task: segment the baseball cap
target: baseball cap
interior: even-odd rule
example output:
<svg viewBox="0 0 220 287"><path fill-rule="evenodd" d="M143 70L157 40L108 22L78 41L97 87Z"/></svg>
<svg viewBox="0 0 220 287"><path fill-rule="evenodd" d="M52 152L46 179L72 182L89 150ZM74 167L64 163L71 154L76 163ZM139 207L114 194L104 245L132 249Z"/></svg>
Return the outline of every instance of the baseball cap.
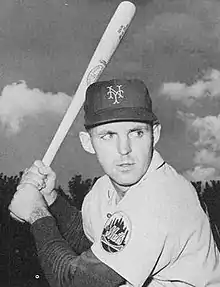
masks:
<svg viewBox="0 0 220 287"><path fill-rule="evenodd" d="M132 121L152 123L159 122L156 116L152 110L152 101L150 97L149 92L145 84L142 80L136 79L111 79L113 80L95 82L88 87L86 91L86 97L84 105L84 111L85 127L88 128L107 123L121 121Z"/></svg>

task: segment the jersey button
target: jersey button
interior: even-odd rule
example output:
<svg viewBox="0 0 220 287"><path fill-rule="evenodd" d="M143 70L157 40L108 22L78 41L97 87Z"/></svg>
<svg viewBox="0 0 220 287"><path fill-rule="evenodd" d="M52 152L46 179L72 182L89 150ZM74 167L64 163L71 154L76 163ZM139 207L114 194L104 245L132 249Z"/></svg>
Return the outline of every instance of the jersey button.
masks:
<svg viewBox="0 0 220 287"><path fill-rule="evenodd" d="M110 218L111 217L111 213L107 213L107 218Z"/></svg>

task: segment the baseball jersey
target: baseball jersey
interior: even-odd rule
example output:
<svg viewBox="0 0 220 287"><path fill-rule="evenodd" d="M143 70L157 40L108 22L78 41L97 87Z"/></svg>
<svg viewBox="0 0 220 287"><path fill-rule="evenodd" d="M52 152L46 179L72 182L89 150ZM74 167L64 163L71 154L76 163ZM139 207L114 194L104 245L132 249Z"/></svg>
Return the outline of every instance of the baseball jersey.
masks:
<svg viewBox="0 0 220 287"><path fill-rule="evenodd" d="M84 232L93 243L91 249L98 258L118 273L134 286L142 286L148 277L148 286L154 287L158 286L193 286L200 287L204 286L215 287L220 286L220 256L211 232L209 220L201 207L194 187L183 177L176 172L171 166L164 162L159 153L155 151L149 169L139 182L130 188L122 199L118 202L117 193L107 175L100 178L95 184L84 200L82 210Z"/></svg>

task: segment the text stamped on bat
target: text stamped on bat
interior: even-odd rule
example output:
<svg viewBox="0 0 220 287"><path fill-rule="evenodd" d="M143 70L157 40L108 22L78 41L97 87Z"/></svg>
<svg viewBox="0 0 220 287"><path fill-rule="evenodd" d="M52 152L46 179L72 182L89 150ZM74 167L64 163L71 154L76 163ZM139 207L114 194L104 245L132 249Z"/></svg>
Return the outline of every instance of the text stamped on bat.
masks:
<svg viewBox="0 0 220 287"><path fill-rule="evenodd" d="M101 60L99 65L98 65L93 68L92 69L89 73L87 77L87 84L88 86L95 82L99 77L102 73L107 64L107 62L103 60Z"/></svg>

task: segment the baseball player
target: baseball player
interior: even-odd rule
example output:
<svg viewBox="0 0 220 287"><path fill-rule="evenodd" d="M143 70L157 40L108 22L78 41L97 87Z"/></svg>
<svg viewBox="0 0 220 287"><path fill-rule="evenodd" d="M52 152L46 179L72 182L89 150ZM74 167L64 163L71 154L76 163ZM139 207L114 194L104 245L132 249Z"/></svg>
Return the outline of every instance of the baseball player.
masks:
<svg viewBox="0 0 220 287"><path fill-rule="evenodd" d="M38 254L42 267L51 286L69 287L74 286L114 287L124 285L128 286L205 287L220 287L220 255L213 238L208 217L201 207L194 187L168 164L162 158L155 148L160 136L161 125L152 110L152 104L148 90L143 81L136 79L115 79L94 83L87 89L84 107L85 115L85 131L80 132L80 140L85 151L95 154L106 175L98 179L83 201L82 213L57 195L54 189L55 183L55 173L40 161L36 161L24 174L9 208L12 213L30 223L30 228L35 240Z"/></svg>

